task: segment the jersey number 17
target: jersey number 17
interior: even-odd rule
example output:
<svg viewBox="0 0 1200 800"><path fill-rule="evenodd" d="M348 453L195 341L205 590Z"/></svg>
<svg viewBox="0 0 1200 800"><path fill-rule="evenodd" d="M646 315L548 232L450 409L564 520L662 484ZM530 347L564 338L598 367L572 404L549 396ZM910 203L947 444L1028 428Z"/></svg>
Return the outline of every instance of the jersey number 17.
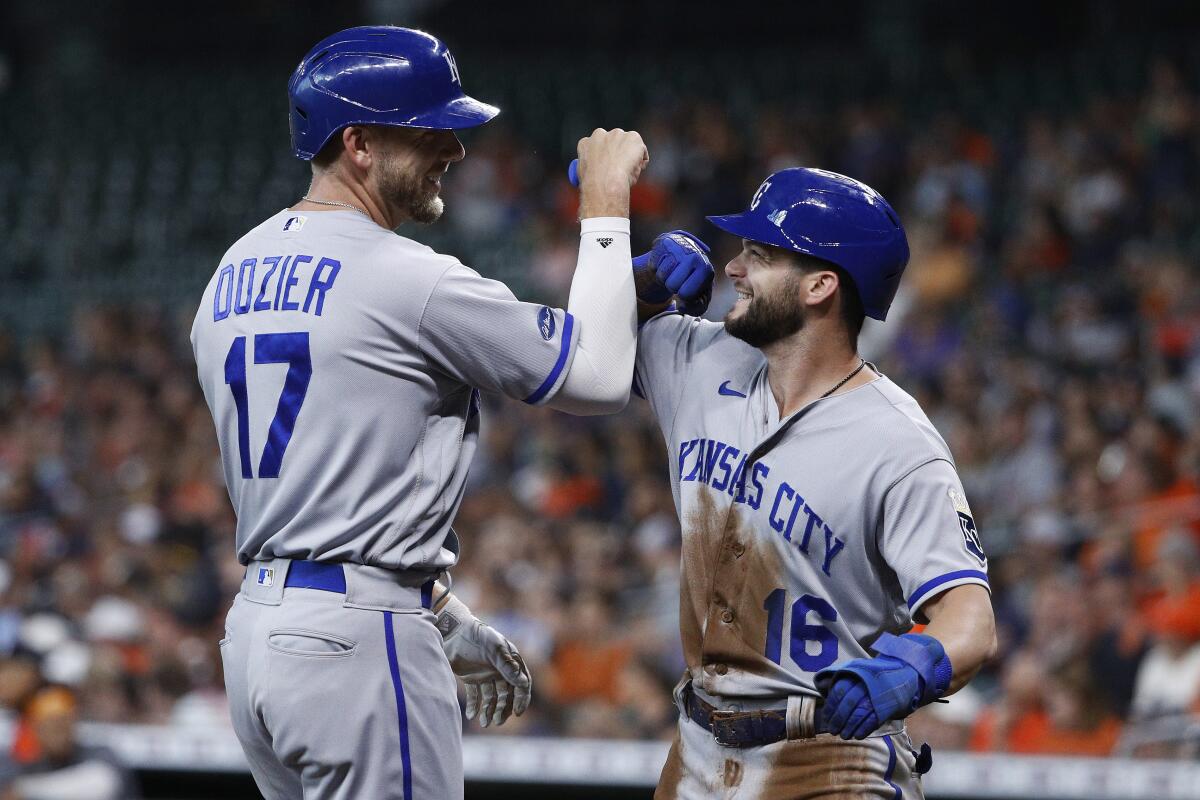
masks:
<svg viewBox="0 0 1200 800"><path fill-rule="evenodd" d="M296 421L312 375L308 332L258 334L253 337L255 364L285 363L289 365L275 414L270 426L266 443L258 465L258 478L278 478L284 454L292 436ZM225 362L225 381L233 394L237 416L238 442L241 471L243 479L254 479L250 455L247 374L247 337L239 336L233 340Z"/></svg>

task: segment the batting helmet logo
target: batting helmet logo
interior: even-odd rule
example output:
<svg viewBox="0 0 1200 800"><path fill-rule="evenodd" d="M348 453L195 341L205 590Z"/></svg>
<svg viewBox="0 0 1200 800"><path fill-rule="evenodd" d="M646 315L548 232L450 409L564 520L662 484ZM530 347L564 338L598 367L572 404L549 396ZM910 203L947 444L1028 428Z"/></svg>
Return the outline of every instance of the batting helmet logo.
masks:
<svg viewBox="0 0 1200 800"><path fill-rule="evenodd" d="M763 196L770 187L771 185L771 180L769 179L764 181L756 191L750 203L750 210L756 210Z"/></svg>

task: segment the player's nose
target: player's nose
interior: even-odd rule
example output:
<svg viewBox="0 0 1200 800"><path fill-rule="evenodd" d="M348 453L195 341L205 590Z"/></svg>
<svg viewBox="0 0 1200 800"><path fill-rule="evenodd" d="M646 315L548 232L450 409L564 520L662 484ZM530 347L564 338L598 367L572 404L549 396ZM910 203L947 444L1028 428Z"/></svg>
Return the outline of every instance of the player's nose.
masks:
<svg viewBox="0 0 1200 800"><path fill-rule="evenodd" d="M728 278L734 279L742 277L746 275L745 265L742 261L742 255L740 254L731 259L725 266L724 271Z"/></svg>
<svg viewBox="0 0 1200 800"><path fill-rule="evenodd" d="M461 142L454 131L444 131L447 135L444 139L442 153L443 159L450 163L461 161L465 156L465 149Z"/></svg>

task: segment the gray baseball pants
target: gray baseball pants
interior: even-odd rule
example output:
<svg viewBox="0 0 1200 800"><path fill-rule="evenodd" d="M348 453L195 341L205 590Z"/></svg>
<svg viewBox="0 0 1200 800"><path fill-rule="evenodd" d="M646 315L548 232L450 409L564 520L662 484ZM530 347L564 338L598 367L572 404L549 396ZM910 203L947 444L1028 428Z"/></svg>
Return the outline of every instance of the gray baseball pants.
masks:
<svg viewBox="0 0 1200 800"><path fill-rule="evenodd" d="M258 786L266 800L413 800L417 798L463 798L461 723L455 679L441 646L441 638L428 607L428 591L420 586L429 576L409 576L371 567L343 564L345 583L341 591L287 585L290 560L252 562L226 621L226 637L220 644L232 722Z"/></svg>

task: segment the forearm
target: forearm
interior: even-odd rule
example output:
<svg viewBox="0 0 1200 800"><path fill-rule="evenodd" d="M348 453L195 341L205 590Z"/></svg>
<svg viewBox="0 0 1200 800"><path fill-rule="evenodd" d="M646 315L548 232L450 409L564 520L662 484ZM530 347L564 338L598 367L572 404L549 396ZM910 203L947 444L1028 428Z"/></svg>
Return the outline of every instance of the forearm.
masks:
<svg viewBox="0 0 1200 800"><path fill-rule="evenodd" d="M640 299L647 287L658 279L652 269L639 270L634 272L635 291L638 297L637 304L637 321L639 326L648 321L669 307L671 301L670 297L658 303L648 303Z"/></svg>
<svg viewBox="0 0 1200 800"><path fill-rule="evenodd" d="M621 410L628 401L636 349L637 314L633 274L630 268L631 254L628 220L620 217L599 217L583 219L578 263L572 282L567 310L574 316L579 331L574 356L561 388L548 403L552 408L580 415L611 413Z"/></svg>
<svg viewBox="0 0 1200 800"><path fill-rule="evenodd" d="M980 585L966 585L956 587L929 601L923 609L930 622L923 632L937 639L943 647L952 666L952 679L946 694L954 693L966 685L995 653L997 646L994 617L988 591Z"/></svg>

